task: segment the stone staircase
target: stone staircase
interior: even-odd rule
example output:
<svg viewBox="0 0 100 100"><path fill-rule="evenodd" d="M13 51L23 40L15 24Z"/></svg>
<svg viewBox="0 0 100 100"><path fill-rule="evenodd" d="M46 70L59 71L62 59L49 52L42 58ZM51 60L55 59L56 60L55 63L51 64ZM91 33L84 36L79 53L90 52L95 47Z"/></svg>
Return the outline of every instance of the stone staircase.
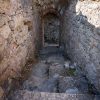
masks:
<svg viewBox="0 0 100 100"><path fill-rule="evenodd" d="M34 66L33 67L32 72L29 78L24 82L22 87L18 91L18 89L15 91L10 95L9 96L7 100L100 100L99 96L96 96L93 92L88 81L84 75L79 69L75 63L71 63L68 59L66 60L63 56L61 48L55 47L49 46L51 47L46 47L42 50L40 51L40 55L39 62Z"/></svg>

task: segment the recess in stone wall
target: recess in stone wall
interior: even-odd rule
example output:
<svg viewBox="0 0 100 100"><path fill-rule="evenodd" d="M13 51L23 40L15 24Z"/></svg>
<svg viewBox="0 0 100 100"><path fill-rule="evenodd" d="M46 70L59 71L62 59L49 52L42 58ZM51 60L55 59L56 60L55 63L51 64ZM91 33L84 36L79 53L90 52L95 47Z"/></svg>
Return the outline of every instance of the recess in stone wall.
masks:
<svg viewBox="0 0 100 100"><path fill-rule="evenodd" d="M45 15L43 19L43 32L44 44L54 44L59 45L59 38L60 34L59 36L60 32L59 27L60 27L60 23L59 18L56 14L50 13L49 13Z"/></svg>

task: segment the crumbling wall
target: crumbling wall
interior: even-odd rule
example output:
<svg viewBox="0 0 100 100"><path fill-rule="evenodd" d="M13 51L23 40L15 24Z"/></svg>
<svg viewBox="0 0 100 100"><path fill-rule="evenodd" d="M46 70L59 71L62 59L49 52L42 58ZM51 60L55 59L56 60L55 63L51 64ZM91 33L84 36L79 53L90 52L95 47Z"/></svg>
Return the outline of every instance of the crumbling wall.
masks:
<svg viewBox="0 0 100 100"><path fill-rule="evenodd" d="M63 30L65 50L66 53L70 58L73 62L77 62L77 64L81 66L82 70L84 71L87 76L87 78L92 82L90 83L94 84L97 89L100 90L100 55L100 1L98 0L97 1L91 0L72 0L70 3L70 5L66 11L65 13L63 26Z"/></svg>
<svg viewBox="0 0 100 100"><path fill-rule="evenodd" d="M3 81L11 78L15 78L16 76L20 76L21 69L23 68L28 60L32 58L33 60L34 58L35 45L34 43L35 33L34 27L35 25L33 17L32 1L30 0L0 0L0 85L2 82Z"/></svg>

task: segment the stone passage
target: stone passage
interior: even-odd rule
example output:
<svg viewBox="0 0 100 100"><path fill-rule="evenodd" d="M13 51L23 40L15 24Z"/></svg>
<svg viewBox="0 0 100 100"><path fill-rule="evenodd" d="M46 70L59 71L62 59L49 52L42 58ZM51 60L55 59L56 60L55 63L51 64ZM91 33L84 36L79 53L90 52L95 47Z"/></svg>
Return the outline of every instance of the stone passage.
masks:
<svg viewBox="0 0 100 100"><path fill-rule="evenodd" d="M49 98L54 100L58 100L58 98L61 100L69 98L69 100L72 100L72 97L68 97L68 94L74 95L74 99L79 100L90 100L94 99L95 100L99 97L94 95L100 94L100 0L0 0L0 100L4 97L4 94L8 94L12 89L12 85L14 80L20 80L24 78L21 74L25 67L28 67L28 71L30 69L29 64L35 62L39 56L40 58L37 64L32 68L32 72L30 76L21 86L21 88L17 88L17 90L6 99L13 100L43 100ZM63 46L64 51L60 48L51 46ZM67 56L70 60L64 58L63 53ZM43 47L45 47L42 51L39 50ZM56 45L50 45L52 44L58 44ZM83 95L85 98L87 99L83 99ZM40 51L40 55L39 55L39 51ZM89 96L88 98L87 93Z"/></svg>
<svg viewBox="0 0 100 100"><path fill-rule="evenodd" d="M50 47L45 47L44 49L40 51L40 57L39 62L35 65L33 67L32 72L29 78L24 82L22 87L21 88L16 90L15 92L11 94L7 100L98 100L93 98L97 98L97 97L93 91L91 86L90 85L90 84L84 75L81 71L76 65L75 63L71 63L70 60L66 59L64 59L62 52L62 51L60 48L56 47L48 46Z"/></svg>
<svg viewBox="0 0 100 100"><path fill-rule="evenodd" d="M59 38L60 34L59 36L60 32L59 33L60 29L59 31L60 23L58 16L54 14L50 13L49 13L45 15L43 19L43 27L44 41L44 45L49 44L58 44L59 46Z"/></svg>

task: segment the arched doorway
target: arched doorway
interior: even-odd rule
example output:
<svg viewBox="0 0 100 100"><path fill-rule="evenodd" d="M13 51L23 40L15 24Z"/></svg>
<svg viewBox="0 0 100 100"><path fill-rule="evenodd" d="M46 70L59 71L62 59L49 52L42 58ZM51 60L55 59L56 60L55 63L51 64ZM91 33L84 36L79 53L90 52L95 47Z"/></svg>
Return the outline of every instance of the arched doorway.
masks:
<svg viewBox="0 0 100 100"><path fill-rule="evenodd" d="M43 45L46 46L59 46L60 38L60 21L58 16L54 13L46 13L48 14L44 15L43 20Z"/></svg>

